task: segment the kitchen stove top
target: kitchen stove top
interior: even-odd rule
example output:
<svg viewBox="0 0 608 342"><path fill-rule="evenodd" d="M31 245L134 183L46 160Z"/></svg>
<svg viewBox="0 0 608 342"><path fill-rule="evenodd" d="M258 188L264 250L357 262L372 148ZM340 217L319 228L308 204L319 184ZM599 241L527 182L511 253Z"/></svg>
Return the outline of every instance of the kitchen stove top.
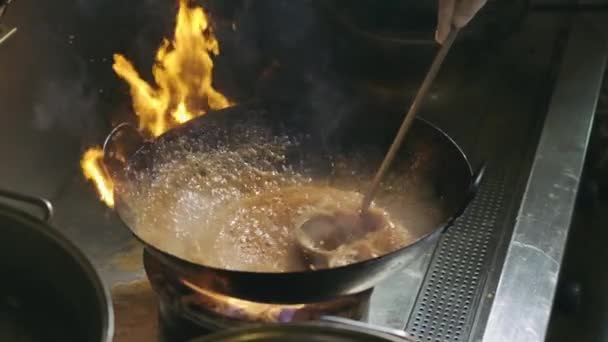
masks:
<svg viewBox="0 0 608 342"><path fill-rule="evenodd" d="M454 68L454 64L462 66L466 59L457 49L446 65L446 72L438 78L438 90L433 93L423 116L448 131L471 157L473 166L485 159L489 165L486 179L470 209L428 254L406 269L397 273L375 288L369 302L368 323L407 331L418 341L446 341L453 342L474 340L495 341L518 340L514 334L525 334L524 340L536 341L531 335L543 336L552 306L544 307L523 305L511 310L531 310L530 315L537 317L532 328L526 331L502 331L504 317L525 317L520 314L501 312L495 304L512 305L520 303L509 299L517 295L505 277L523 277L525 269L535 274L533 284L530 277L518 278L522 284L532 287L554 278L559 270L559 264L532 271L535 264L514 266L520 259L515 253L542 264L549 261L546 247L553 252L563 250L541 245L524 231L512 236L514 229L525 229L520 225L529 219L521 217L521 204L530 200L529 189L544 184L531 182L531 170L540 167L537 148L542 135L546 140L557 127L557 123L550 129L543 123L555 115L555 109L564 107L549 103L554 87L573 65L573 51L580 49L594 50L594 42L568 40L567 30L580 34L588 29L580 18L572 28L564 17L535 14L520 35L498 52L499 56L466 72L477 77L474 86L461 77L462 71ZM570 193L560 193L563 185L556 174L553 188L541 190L559 198L571 198ZM134 272L118 272L114 269L105 270L114 283L135 277ZM593 111L592 107L579 107L590 109L578 116L586 122L576 126L587 133ZM592 66L599 68L597 76L600 81L607 50L599 49L604 55L598 57L597 64L588 64L590 76ZM552 302L554 285L538 293L538 300ZM161 304L160 312L166 322L172 322L166 317L177 317L166 304ZM574 160L569 168L579 176L581 164ZM567 63L560 67L563 50L570 51ZM600 89L595 79L589 85L591 95ZM482 102L471 112L471 103L479 102L479 93L485 94ZM527 206L530 213L540 210L542 206ZM521 51L530 51L524 61L520 58ZM538 22L546 22L543 30L536 29ZM574 202L555 202L556 206L570 205ZM445 116L445 107L448 103L452 114ZM589 97L585 103L593 103L597 98ZM539 232L544 229L542 224L533 231ZM454 120L462 114L467 120ZM568 224L558 225L567 231ZM579 141L586 141L581 132ZM551 234L555 239L563 235ZM575 189L579 184L567 186ZM120 335L120 322L117 326Z"/></svg>
<svg viewBox="0 0 608 342"><path fill-rule="evenodd" d="M578 188L599 85L604 68L606 48L601 39L608 19L581 14L571 20L564 14L531 13L520 31L494 51L464 51L457 43L421 115L446 131L462 146L474 165L483 160L489 163L488 177L470 211L445 235L436 248L408 268L398 272L375 288L369 301L368 321L373 324L410 331L420 341L542 341L552 302L575 197ZM79 154L61 143L64 133L44 134L31 128L34 114L26 112L35 100L31 97L38 83L22 81L22 74L42 83L50 83L49 76L41 71L58 70L51 63L54 59L37 58L31 69L12 61L2 74L8 80L6 96L1 98L7 120L3 126L15 131L1 133L3 157L15 167L2 169L3 187L45 196L54 202L57 214L53 225L75 242L90 257L113 294L116 322L116 342L156 341L160 333L159 315L169 316L146 277L142 262L142 251L111 210L100 203L77 169ZM14 49L16 60L35 55L18 39L12 39L3 47L2 56L8 59ZM55 39L60 35L66 46L47 54L69 62L62 54L74 39L72 31L47 33ZM48 40L45 32L64 27L56 25L50 28L42 27L31 35L39 49ZM55 19L63 24L66 7L53 5L62 13ZM101 56L86 56L85 61L94 60L100 64ZM94 28L106 36L111 30L99 30L97 23ZM83 39L97 47L97 39ZM112 65L102 65L105 75ZM16 129L29 127L25 133ZM514 331L513 326L527 326ZM21 151L12 146L24 146ZM574 85L564 89L564 84Z"/></svg>

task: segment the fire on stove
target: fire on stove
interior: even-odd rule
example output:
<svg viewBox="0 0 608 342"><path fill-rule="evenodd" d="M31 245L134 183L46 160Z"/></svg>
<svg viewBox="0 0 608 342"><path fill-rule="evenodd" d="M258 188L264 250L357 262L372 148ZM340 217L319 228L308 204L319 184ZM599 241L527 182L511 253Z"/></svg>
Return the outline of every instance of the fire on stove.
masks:
<svg viewBox="0 0 608 342"><path fill-rule="evenodd" d="M347 296L324 302L301 304L273 304L252 302L215 293L201 288L185 279L181 279L183 284L194 292L192 296L186 299L184 304L190 308L195 307L201 307L219 315L247 322L266 322L270 323L281 322L287 322L318 319L324 315L337 315L355 319L364 319L363 314L359 307L364 305L369 294L369 290L358 295Z"/></svg>
<svg viewBox="0 0 608 342"><path fill-rule="evenodd" d="M215 89L212 84L214 63L210 55L218 55L220 51L219 43L212 30L207 13L202 7L191 7L189 0L179 0L179 4L173 40L164 39L156 53L152 73L157 86L151 85L142 78L129 60L121 54L115 54L113 69L117 75L128 83L131 93L133 109L137 117L139 129L148 136L158 136L171 128L204 114L209 110L221 109L232 105L231 101ZM85 177L94 183L101 200L110 207L114 207L113 182L105 170L103 163L103 153L100 147L91 147L84 154L81 161L81 167Z"/></svg>
<svg viewBox="0 0 608 342"><path fill-rule="evenodd" d="M372 289L357 294L338 297L327 301L295 304L278 304L255 302L232 297L214 292L204 288L204 284L198 284L175 272L158 261L151 253L144 252L144 266L150 283L160 299L160 317L161 331L165 338L173 338L177 335L190 338L218 330L256 323L286 323L318 320L325 316L335 316L355 320L366 320L368 312Z"/></svg>

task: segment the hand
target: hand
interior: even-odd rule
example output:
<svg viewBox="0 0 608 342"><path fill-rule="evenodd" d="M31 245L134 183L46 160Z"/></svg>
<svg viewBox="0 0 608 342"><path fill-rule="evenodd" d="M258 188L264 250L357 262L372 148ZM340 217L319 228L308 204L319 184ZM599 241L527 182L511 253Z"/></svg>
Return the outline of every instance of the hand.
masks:
<svg viewBox="0 0 608 342"><path fill-rule="evenodd" d="M445 40L451 31L452 27L461 28L465 26L485 4L487 0L439 0L438 23L435 38L440 45Z"/></svg>

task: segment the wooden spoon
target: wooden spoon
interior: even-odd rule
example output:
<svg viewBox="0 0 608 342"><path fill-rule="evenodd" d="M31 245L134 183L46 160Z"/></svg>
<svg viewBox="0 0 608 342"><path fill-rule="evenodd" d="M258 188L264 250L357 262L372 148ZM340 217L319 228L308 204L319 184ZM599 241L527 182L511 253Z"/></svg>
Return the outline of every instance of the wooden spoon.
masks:
<svg viewBox="0 0 608 342"><path fill-rule="evenodd" d="M382 222L375 219L370 209L371 204L378 190L382 180L393 162L416 115L440 69L442 64L458 34L458 29L453 29L446 40L437 53L406 115L394 140L375 175L368 190L363 197L360 212L350 215L342 213L335 213L331 214L323 213L314 214L302 219L302 223L295 228L296 240L302 251L310 257L312 263L311 267L315 268L330 267L337 264L343 264L337 259L346 254L352 257L354 253L349 253L348 249L357 249L355 253L362 249L361 241L370 232L382 228ZM360 255L360 260L367 259L375 255Z"/></svg>

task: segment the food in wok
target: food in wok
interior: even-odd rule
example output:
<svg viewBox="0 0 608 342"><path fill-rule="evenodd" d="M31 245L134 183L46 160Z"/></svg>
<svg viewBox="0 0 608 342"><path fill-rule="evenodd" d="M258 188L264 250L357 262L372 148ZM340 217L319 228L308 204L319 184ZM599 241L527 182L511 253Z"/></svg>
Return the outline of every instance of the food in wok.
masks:
<svg viewBox="0 0 608 342"><path fill-rule="evenodd" d="M351 235L339 241L353 240L353 245L336 244L329 235L322 249L333 251L330 258L319 258L301 249L294 236L296 226L320 212L339 217L342 225L357 221L352 216L360 207L363 190L376 163L370 161L370 155L381 157L381 152L357 151L334 156L330 173L321 177L314 175L305 167L298 167L287 163L291 153L299 148L300 142L295 138L274 136L261 127L249 125L235 136L246 137L242 143L228 142L209 148L201 148L196 139L176 139L162 145L156 153L154 170L132 170L130 180L121 184L122 216L137 235L155 247L194 263L227 270L258 272L290 272L342 266L384 255L412 243L415 237L408 231L408 225L441 218L441 205L430 187L417 186L405 192L411 172L396 172L389 176L370 213L365 226L357 225L341 230ZM424 222L424 226L441 223ZM417 167L414 163L405 167Z"/></svg>

